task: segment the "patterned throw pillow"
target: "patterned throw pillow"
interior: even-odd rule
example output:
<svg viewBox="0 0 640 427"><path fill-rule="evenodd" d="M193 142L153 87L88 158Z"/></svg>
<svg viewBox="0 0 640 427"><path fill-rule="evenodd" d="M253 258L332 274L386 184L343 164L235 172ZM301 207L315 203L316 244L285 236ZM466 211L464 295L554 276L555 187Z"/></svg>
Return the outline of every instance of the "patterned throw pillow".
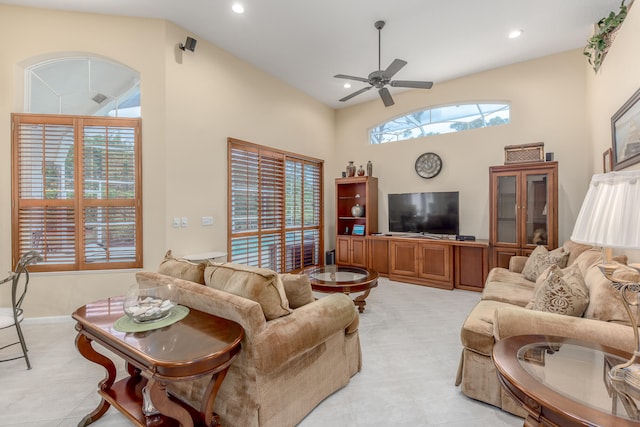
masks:
<svg viewBox="0 0 640 427"><path fill-rule="evenodd" d="M552 265L556 265L561 268L566 267L570 252L565 252L562 247L549 251L543 246L538 246L531 254L528 258L522 271L523 276L528 280L535 282L542 272L550 266Z"/></svg>
<svg viewBox="0 0 640 427"><path fill-rule="evenodd" d="M589 291L577 266L571 266L563 271L555 265L550 267L549 272L536 293L532 302L526 307L535 310L560 314L578 317L582 316L589 302Z"/></svg>

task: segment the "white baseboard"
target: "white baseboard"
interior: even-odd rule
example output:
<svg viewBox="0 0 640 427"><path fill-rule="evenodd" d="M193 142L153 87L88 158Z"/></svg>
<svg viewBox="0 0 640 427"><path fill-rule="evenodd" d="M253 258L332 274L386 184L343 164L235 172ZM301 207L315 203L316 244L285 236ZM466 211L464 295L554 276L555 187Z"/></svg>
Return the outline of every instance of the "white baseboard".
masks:
<svg viewBox="0 0 640 427"><path fill-rule="evenodd" d="M68 323L74 322L71 316L65 315L63 316L51 316L39 317L25 318L22 323L25 324L34 324L55 323L65 323L70 322Z"/></svg>

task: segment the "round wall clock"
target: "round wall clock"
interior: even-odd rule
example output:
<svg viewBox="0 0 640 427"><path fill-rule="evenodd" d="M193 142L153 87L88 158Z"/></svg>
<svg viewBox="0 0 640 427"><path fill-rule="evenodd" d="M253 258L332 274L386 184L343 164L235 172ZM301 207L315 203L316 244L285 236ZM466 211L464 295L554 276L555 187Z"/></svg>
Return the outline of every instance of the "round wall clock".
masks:
<svg viewBox="0 0 640 427"><path fill-rule="evenodd" d="M439 155L432 152L420 154L415 163L415 169L417 174L421 177L427 179L433 178L439 174L442 168L442 161Z"/></svg>

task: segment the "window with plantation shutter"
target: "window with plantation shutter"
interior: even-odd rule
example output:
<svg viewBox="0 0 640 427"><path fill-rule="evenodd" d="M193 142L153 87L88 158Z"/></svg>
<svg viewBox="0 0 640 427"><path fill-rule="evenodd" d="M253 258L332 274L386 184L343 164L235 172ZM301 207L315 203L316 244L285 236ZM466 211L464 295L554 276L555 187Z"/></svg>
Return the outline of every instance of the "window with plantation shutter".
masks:
<svg viewBox="0 0 640 427"><path fill-rule="evenodd" d="M228 213L229 229L229 258L231 262L267 268L280 272L288 272L320 264L323 251L322 192L322 161L229 138L229 175Z"/></svg>
<svg viewBox="0 0 640 427"><path fill-rule="evenodd" d="M12 232L12 254L14 262L27 251L34 250L41 254L43 261L31 267L31 271L59 271L134 268L142 267L142 225L141 198L140 119L18 114L12 116L13 181Z"/></svg>

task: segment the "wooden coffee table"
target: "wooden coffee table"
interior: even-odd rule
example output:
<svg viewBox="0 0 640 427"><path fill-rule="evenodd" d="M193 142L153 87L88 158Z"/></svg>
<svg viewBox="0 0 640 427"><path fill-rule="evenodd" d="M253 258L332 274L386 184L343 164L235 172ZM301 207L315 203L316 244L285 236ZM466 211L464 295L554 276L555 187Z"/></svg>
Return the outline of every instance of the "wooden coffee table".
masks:
<svg viewBox="0 0 640 427"><path fill-rule="evenodd" d="M524 423L524 427L544 426L640 426L640 422L632 420L636 415L634 407L639 403L637 397L630 393L619 393L613 385L608 374L612 364L628 359L629 355L622 351L608 347L566 338L534 335L512 337L496 342L493 351L493 357L502 386L528 413Z"/></svg>
<svg viewBox="0 0 640 427"><path fill-rule="evenodd" d="M312 267L303 270L302 273L308 276L313 290L318 292L327 293L343 293L347 295L354 293L364 292L354 299L354 304L357 306L360 313L364 312L367 298L372 288L376 287L379 275L376 271L356 267L333 265Z"/></svg>
<svg viewBox="0 0 640 427"><path fill-rule="evenodd" d="M102 398L97 408L81 420L78 426L86 426L103 416L112 404L135 424L142 427L149 421L142 410L143 399L142 390L146 385L152 405L161 413L153 416L152 425L172 426L179 425L184 427L201 426L213 427L217 425L217 417L213 412L213 406L216 395L229 367L239 353L244 332L241 326L234 322L193 309L183 320L163 328L145 332L127 333L116 331L113 326L117 319L124 315L123 308L124 296L95 302L79 308L71 315L77 322L76 347L85 358L104 367L107 375L99 384L98 393ZM194 408L168 394L166 388L169 383L194 379L211 374L209 385L199 408ZM93 348L94 341L126 361L128 376L116 382L116 369L113 361Z"/></svg>

